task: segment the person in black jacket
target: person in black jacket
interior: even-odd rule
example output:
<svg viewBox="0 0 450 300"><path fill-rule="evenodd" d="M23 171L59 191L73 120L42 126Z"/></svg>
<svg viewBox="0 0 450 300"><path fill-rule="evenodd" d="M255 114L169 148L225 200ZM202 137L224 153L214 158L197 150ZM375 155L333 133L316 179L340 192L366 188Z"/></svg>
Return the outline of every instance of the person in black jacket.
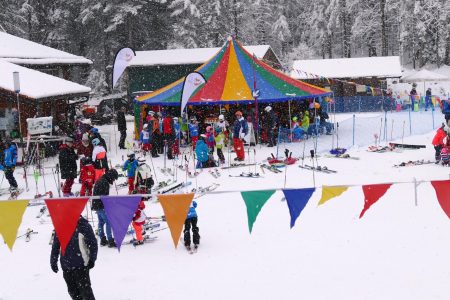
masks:
<svg viewBox="0 0 450 300"><path fill-rule="evenodd" d="M275 137L275 133L277 124L276 116L271 106L268 106L264 109L267 114L266 121L266 129L268 137L268 147L272 147L276 145Z"/></svg>
<svg viewBox="0 0 450 300"><path fill-rule="evenodd" d="M111 248L116 246L114 239L112 236L111 227L106 215L103 204L100 198L98 197L93 199L92 206L92 210L96 211L98 218L98 233L101 239L100 244L102 246L109 245L107 246ZM93 192L93 196L102 196L109 195L109 191L110 187L118 177L118 172L114 169L110 169L102 176L100 178L95 184ZM105 236L104 225L106 230L106 238Z"/></svg>
<svg viewBox="0 0 450 300"><path fill-rule="evenodd" d="M71 191L72 186L74 182L75 178L77 178L77 162L78 156L75 152L73 148L73 144L74 140L70 137L65 138L65 143L61 144L59 151L59 163L61 174L61 178L65 180L64 184L62 188L63 194L66 198L73 195Z"/></svg>
<svg viewBox="0 0 450 300"><path fill-rule="evenodd" d="M63 277L66 282L69 294L72 299L95 300L91 285L89 273L94 266L97 258L98 247L96 238L92 228L87 220L80 216L77 226L65 250L64 255L60 254L60 242L57 235L54 236L50 259L50 265L52 270L56 273L59 271L57 262L59 255L61 267L63 271Z"/></svg>
<svg viewBox="0 0 450 300"><path fill-rule="evenodd" d="M121 107L120 111L117 114L118 131L120 132L120 136L119 147L121 149L126 149L125 147L126 131L127 129L125 115L126 109L125 107Z"/></svg>

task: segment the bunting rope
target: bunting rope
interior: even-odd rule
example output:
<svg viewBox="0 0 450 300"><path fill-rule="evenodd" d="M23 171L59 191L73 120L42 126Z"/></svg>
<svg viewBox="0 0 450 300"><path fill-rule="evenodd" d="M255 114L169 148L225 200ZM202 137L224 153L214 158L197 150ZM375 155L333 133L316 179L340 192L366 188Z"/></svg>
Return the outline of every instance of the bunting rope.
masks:
<svg viewBox="0 0 450 300"><path fill-rule="evenodd" d="M398 181L394 181L376 183L360 184L351 184L323 185L315 187L316 189L320 189L331 186L336 187L358 187L367 185L398 184L412 184L414 183L418 185L422 183L431 183L434 181L450 180L450 174L448 178L444 179L424 180ZM261 191L284 190L295 190L299 189L312 188L310 187L287 187L289 188L281 187L274 187L272 188L261 189L241 190L232 190L216 191L218 190L210 191L206 191L201 194L207 195L232 193L253 192ZM119 195L116 196L112 195L107 197L111 197L136 196L145 197L149 197L165 195L170 195L183 194L185 193L172 193L168 194L154 193L148 194ZM64 197L64 199L84 198L86 197L92 200L95 199L99 199L105 196L81 196L75 197ZM4 199L0 199L0 201L14 201L12 200ZM37 199L21 199L22 200L28 200L32 201ZM54 198L43 198L46 200L51 200ZM60 199L59 197L54 199Z"/></svg>

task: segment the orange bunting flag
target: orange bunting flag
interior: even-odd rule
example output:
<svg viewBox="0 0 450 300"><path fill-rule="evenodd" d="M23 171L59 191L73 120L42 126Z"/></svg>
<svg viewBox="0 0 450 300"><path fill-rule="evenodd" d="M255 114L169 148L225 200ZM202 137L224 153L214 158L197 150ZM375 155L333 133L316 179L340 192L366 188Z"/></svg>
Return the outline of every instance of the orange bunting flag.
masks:
<svg viewBox="0 0 450 300"><path fill-rule="evenodd" d="M431 181L432 186L435 190L438 201L441 207L448 217L450 218L450 180L443 180L441 181Z"/></svg>
<svg viewBox="0 0 450 300"><path fill-rule="evenodd" d="M16 240L18 229L22 222L22 218L26 208L28 206L29 200L16 200L12 201L0 201L0 233L3 237L4 241L8 246L11 251Z"/></svg>
<svg viewBox="0 0 450 300"><path fill-rule="evenodd" d="M372 185L363 185L362 187L365 198L364 208L363 209L360 214L359 218L362 218L367 210L385 194L392 184L376 184Z"/></svg>
<svg viewBox="0 0 450 300"><path fill-rule="evenodd" d="M158 194L158 199L162 206L167 223L170 230L173 241L176 249L187 215L195 193L191 193L187 194L160 195L159 195Z"/></svg>
<svg viewBox="0 0 450 300"><path fill-rule="evenodd" d="M75 230L78 223L79 218L89 199L87 196L83 198L63 198L57 199L45 200L50 216L58 238L60 242L62 255L64 256L66 248Z"/></svg>

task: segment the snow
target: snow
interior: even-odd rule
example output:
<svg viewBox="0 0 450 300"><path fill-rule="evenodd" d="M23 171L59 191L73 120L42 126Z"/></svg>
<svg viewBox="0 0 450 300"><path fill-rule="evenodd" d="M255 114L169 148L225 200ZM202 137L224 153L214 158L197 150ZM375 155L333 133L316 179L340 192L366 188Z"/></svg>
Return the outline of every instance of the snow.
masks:
<svg viewBox="0 0 450 300"><path fill-rule="evenodd" d="M75 55L49 47L0 31L0 58L13 63L30 65L38 64L36 65L49 64L92 64L92 61L81 56Z"/></svg>
<svg viewBox="0 0 450 300"><path fill-rule="evenodd" d="M298 79L310 79L315 77L313 76L309 76L303 73L304 72L328 78L347 78L370 77L379 77L383 78L398 77L402 77L402 71L400 63L400 58L397 56L388 56L386 57L370 57L348 58L327 59L305 60L298 60L294 61L292 66L291 77Z"/></svg>
<svg viewBox="0 0 450 300"><path fill-rule="evenodd" d="M197 254L189 255L181 245L175 250L168 230L157 232L157 241L136 248L124 244L119 254L116 249L100 247L96 266L91 272L92 286L97 299L196 299L366 299L448 299L450 273L446 264L450 259L450 221L438 204L434 190L429 183L421 183L417 189L417 207L415 203L413 183L394 184L381 199L370 208L362 219L357 218L365 203L360 184L367 184L403 181L449 179L449 169L434 164L393 169L393 164L417 159L434 160L434 150L430 143L435 131L404 138L404 143L427 145L426 149L406 150L402 152L374 153L367 152L365 147L351 149L349 153L361 160L350 160L318 157L319 164L337 170L337 174L315 173L315 183L318 188L299 217L294 228L289 230L290 219L287 205L280 190L273 195L262 209L254 225L252 235L248 233L246 207L239 193L225 191L313 187L313 177L310 171L300 169L296 165L286 168L286 183L283 174L264 173L261 179L229 178L229 174L238 174L243 171L255 171L254 167L220 171L222 176L215 180L205 169L193 182L192 187L206 186L214 182L221 184L217 192L197 199L201 244ZM0 299L69 299L61 271L54 275L49 266L51 225L49 217L44 216L45 223L41 225L36 217L40 207L31 207L26 210L18 235L31 228L39 232L28 244L22 239L17 240L12 253L1 242L0 251L2 271L0 275ZM355 185L342 195L317 208L322 185ZM149 203L146 209L147 216L157 216L163 214L159 203ZM257 146L256 161L262 161L276 149ZM160 174L165 160L161 157L153 160L158 180L171 178ZM110 155L113 164L120 163L127 152L112 148ZM118 132L110 125L101 127L101 131L110 133L113 145L118 143ZM28 176L30 191L22 194L22 198L32 198L35 193L34 177ZM55 182L49 168L45 183L56 193ZM22 169L18 167L15 176L23 187ZM55 166L56 159L50 158L44 162L47 167ZM378 115L357 115L364 119L375 118L379 121ZM45 190L42 176L39 180L39 192ZM178 169L178 180L183 181L186 175ZM350 131L340 130L340 136L350 135ZM128 123L128 138L132 133L132 125ZM345 120L349 115L342 115L335 119ZM303 146L303 144L290 144L290 148ZM73 190L77 190L81 187L77 183ZM306 158L305 163L310 164L310 159ZM126 188L119 193L126 194Z"/></svg>
<svg viewBox="0 0 450 300"><path fill-rule="evenodd" d="M75 94L88 94L91 90L90 88L82 85L53 76L37 71L7 62L0 59L0 88L13 92L14 92L13 72L19 72L20 80L20 95L35 99L45 98L55 96L59 96Z"/></svg>
<svg viewBox="0 0 450 300"><path fill-rule="evenodd" d="M203 64L219 52L221 48L197 48L193 49L172 49L162 50L140 51L136 51L136 55L130 63L130 67L137 66L169 65L190 64ZM258 45L254 46L243 46L250 54L255 54L258 59L262 59L269 50L270 49L270 45Z"/></svg>

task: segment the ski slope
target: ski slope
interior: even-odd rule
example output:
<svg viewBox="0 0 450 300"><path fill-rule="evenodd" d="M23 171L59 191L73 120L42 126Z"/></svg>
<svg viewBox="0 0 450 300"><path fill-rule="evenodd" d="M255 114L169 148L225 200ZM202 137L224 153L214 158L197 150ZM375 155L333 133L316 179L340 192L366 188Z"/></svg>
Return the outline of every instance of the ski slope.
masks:
<svg viewBox="0 0 450 300"><path fill-rule="evenodd" d="M315 173L316 191L298 219L294 228L289 228L290 218L287 205L280 188L313 187L312 171L300 169L297 164L288 167L284 173L276 174L256 169L265 178L229 178L243 171L254 171L256 167L222 170L220 178L214 179L205 169L192 183L191 188L220 183L216 193L197 198L201 243L198 253L191 255L181 245L175 250L168 229L158 232L156 241L135 248L130 245L123 245L120 253L115 249L100 247L95 268L91 272L92 286L97 299L183 299L381 299L448 299L450 292L450 270L446 264L450 259L450 221L440 207L433 188L429 183L421 183L417 189L417 207L415 203L414 185L410 183L394 184L381 199L370 208L362 219L358 218L364 204L364 197L360 186L354 186L340 196L317 208L322 185L352 185L419 180L450 179L450 169L433 164L398 168L393 168L394 164L410 160L434 160L434 150L430 143L435 132L405 138L403 143L428 145L426 149L381 153L368 153L365 147L351 149L348 153L361 159L353 160L319 157L318 164L339 171L335 174ZM22 238L18 239L11 253L5 244L0 244L0 300L39 299L69 299L62 273L54 274L49 265L50 249L49 242L52 226L49 216L44 215L42 225L36 217L40 206L27 208L18 235L30 228L38 232L28 243ZM262 209L254 225L252 235L248 231L246 207L238 191L264 189L278 189ZM111 126L103 126L100 130L109 131L113 147L110 155L113 164L120 163L127 150L114 150L115 137ZM256 146L256 161L261 162L268 157L273 149ZM158 203L147 204L146 213L150 216L159 216L163 211ZM153 160L159 181L171 178L160 173L158 169L164 162L162 157ZM22 194L22 198L32 198L35 193L34 178L29 176L30 192ZM57 195L52 173L45 176L46 183ZM178 181L184 180L185 174L178 170ZM39 182L40 193L44 190L42 177ZM55 160L48 160L46 166L55 165ZM312 164L310 157L305 157L305 163ZM250 161L255 160L252 149ZM21 178L18 185L25 185ZM127 190L123 188L120 193L125 194ZM117 194L112 187L111 195ZM78 183L73 190L80 189Z"/></svg>

